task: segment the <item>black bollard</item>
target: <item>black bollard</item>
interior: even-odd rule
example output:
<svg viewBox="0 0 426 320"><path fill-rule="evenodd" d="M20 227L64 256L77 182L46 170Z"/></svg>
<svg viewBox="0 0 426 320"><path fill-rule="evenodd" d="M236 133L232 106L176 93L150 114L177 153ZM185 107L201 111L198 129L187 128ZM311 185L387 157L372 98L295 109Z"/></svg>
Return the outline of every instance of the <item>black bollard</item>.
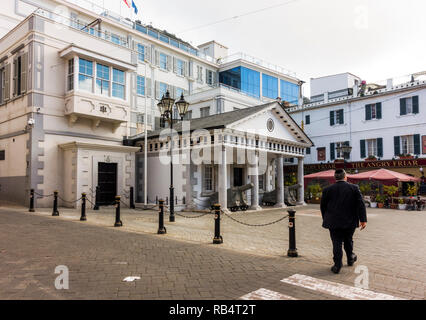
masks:
<svg viewBox="0 0 426 320"><path fill-rule="evenodd" d="M134 188L132 187L130 187L130 209L136 209L134 201Z"/></svg>
<svg viewBox="0 0 426 320"><path fill-rule="evenodd" d="M183 205L186 205L186 198L184 195L182 202L183 200Z"/></svg>
<svg viewBox="0 0 426 320"><path fill-rule="evenodd" d="M223 239L221 235L220 234L220 208L221 208L220 204L216 204L212 206L215 212L214 218L215 220L215 233L213 241L213 244L221 244L223 243Z"/></svg>
<svg viewBox="0 0 426 320"><path fill-rule="evenodd" d="M290 257L298 257L298 254L296 246L295 224L295 215L296 211L292 209L290 209L289 211L288 209L289 217L289 249L287 255Z"/></svg>
<svg viewBox="0 0 426 320"><path fill-rule="evenodd" d="M34 193L34 189L31 189L30 192L30 203L29 212L35 212L34 205L34 198L35 194Z"/></svg>
<svg viewBox="0 0 426 320"><path fill-rule="evenodd" d="M94 205L93 210L98 211L99 209L99 201L100 191L100 187L98 186L96 186L95 200L95 204Z"/></svg>
<svg viewBox="0 0 426 320"><path fill-rule="evenodd" d="M164 200L159 200L159 223L158 234L165 234L167 233L166 229L164 225Z"/></svg>
<svg viewBox="0 0 426 320"><path fill-rule="evenodd" d="M120 217L120 208L121 198L120 196L116 196L115 200L116 210L116 218L114 227L122 227L123 225L123 224Z"/></svg>
<svg viewBox="0 0 426 320"><path fill-rule="evenodd" d="M53 207L52 216L59 216L58 205L58 191L54 191L54 198Z"/></svg>
<svg viewBox="0 0 426 320"><path fill-rule="evenodd" d="M175 200L176 198L175 203L177 206L178 204L178 197L176 195Z"/></svg>
<svg viewBox="0 0 426 320"><path fill-rule="evenodd" d="M87 221L86 214L86 193L82 193L82 197L81 202L82 200L81 207L81 216L80 221Z"/></svg>

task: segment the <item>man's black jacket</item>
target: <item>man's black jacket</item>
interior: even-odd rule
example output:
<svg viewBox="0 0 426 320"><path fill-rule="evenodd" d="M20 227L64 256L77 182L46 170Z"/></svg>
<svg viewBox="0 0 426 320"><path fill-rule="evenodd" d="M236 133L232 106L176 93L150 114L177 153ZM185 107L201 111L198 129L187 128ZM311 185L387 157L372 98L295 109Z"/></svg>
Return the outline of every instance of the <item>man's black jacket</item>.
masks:
<svg viewBox="0 0 426 320"><path fill-rule="evenodd" d="M323 190L321 202L321 211L323 219L323 227L329 229L344 229L359 228L359 222L367 222L366 208L360 191L358 186L344 181L340 181L328 187Z"/></svg>

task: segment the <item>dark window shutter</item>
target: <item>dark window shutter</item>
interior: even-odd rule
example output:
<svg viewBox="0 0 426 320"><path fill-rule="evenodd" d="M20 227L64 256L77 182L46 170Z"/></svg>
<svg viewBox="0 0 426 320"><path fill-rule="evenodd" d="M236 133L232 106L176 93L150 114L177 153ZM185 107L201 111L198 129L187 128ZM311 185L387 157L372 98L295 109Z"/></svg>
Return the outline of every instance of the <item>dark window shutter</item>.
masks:
<svg viewBox="0 0 426 320"><path fill-rule="evenodd" d="M335 145L336 144L332 143L330 145L330 157L331 161L335 160Z"/></svg>
<svg viewBox="0 0 426 320"><path fill-rule="evenodd" d="M412 96L413 110L413 114L418 114L419 112L419 98L418 96L414 96L413 98Z"/></svg>
<svg viewBox="0 0 426 320"><path fill-rule="evenodd" d="M394 149L395 153L394 151L395 156L399 156L401 154L400 145L400 138L399 136L395 136L394 139Z"/></svg>
<svg viewBox="0 0 426 320"><path fill-rule="evenodd" d="M344 124L344 110L342 109L340 110L339 111L340 114L339 119L339 124Z"/></svg>
<svg viewBox="0 0 426 320"><path fill-rule="evenodd" d="M360 140L360 144L361 156L362 159L366 158L366 141L364 140Z"/></svg>
<svg viewBox="0 0 426 320"><path fill-rule="evenodd" d="M380 158L384 157L383 156L383 138L378 138L377 141L377 156Z"/></svg>
<svg viewBox="0 0 426 320"><path fill-rule="evenodd" d="M416 135L414 135L414 154L419 155L421 154L420 147L420 135L418 134Z"/></svg>
<svg viewBox="0 0 426 320"><path fill-rule="evenodd" d="M378 119L382 119L382 103L377 103L376 106L376 118Z"/></svg>
<svg viewBox="0 0 426 320"><path fill-rule="evenodd" d="M400 115L405 115L407 114L406 105L406 100L405 98L401 98L400 101Z"/></svg>
<svg viewBox="0 0 426 320"><path fill-rule="evenodd" d="M349 158L350 160L350 153L345 152L344 155L344 159L348 160ZM344 144L346 146L350 146L350 142L349 141L345 141Z"/></svg>
<svg viewBox="0 0 426 320"><path fill-rule="evenodd" d="M308 126L310 123L310 115L306 115L306 121L305 121Z"/></svg>
<svg viewBox="0 0 426 320"><path fill-rule="evenodd" d="M365 118L367 121L372 119L371 105L366 105L365 108L366 114L366 118Z"/></svg>
<svg viewBox="0 0 426 320"><path fill-rule="evenodd" d="M335 123L334 115L334 111L330 111L330 126L333 126Z"/></svg>

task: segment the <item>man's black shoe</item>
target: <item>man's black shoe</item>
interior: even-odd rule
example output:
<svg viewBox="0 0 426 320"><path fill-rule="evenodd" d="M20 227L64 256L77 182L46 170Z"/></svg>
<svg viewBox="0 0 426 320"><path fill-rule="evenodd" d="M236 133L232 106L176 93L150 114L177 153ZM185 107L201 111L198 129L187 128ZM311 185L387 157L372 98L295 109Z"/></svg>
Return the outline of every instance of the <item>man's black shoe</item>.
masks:
<svg viewBox="0 0 426 320"><path fill-rule="evenodd" d="M353 266L354 264L357 260L357 256L354 254L352 254L351 259L348 259L348 266Z"/></svg>
<svg viewBox="0 0 426 320"><path fill-rule="evenodd" d="M339 273L341 269L341 267L334 265L331 269L332 272L336 274L340 274Z"/></svg>

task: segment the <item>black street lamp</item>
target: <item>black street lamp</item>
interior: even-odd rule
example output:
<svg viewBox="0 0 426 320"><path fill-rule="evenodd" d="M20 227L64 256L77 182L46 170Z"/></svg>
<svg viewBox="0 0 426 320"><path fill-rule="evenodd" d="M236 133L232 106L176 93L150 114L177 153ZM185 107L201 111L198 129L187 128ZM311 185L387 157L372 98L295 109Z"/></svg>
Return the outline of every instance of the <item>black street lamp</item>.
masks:
<svg viewBox="0 0 426 320"><path fill-rule="evenodd" d="M346 154L349 159L352 148L350 145L346 144L340 144L340 146L336 147L336 151L341 155L343 155L344 165L344 169L346 169Z"/></svg>
<svg viewBox="0 0 426 320"><path fill-rule="evenodd" d="M174 119L174 106L175 104L179 114L182 122L188 110L189 104L184 98L184 96L182 93L180 100L176 102L170 96L169 90L167 91L158 104L158 107L162 118L168 121L170 125L170 129L173 130L173 122L178 119ZM173 132L171 132L170 151L170 156L171 160L170 167L170 175L171 173L170 182L170 213L169 222L175 222L174 203L174 197L173 174Z"/></svg>

